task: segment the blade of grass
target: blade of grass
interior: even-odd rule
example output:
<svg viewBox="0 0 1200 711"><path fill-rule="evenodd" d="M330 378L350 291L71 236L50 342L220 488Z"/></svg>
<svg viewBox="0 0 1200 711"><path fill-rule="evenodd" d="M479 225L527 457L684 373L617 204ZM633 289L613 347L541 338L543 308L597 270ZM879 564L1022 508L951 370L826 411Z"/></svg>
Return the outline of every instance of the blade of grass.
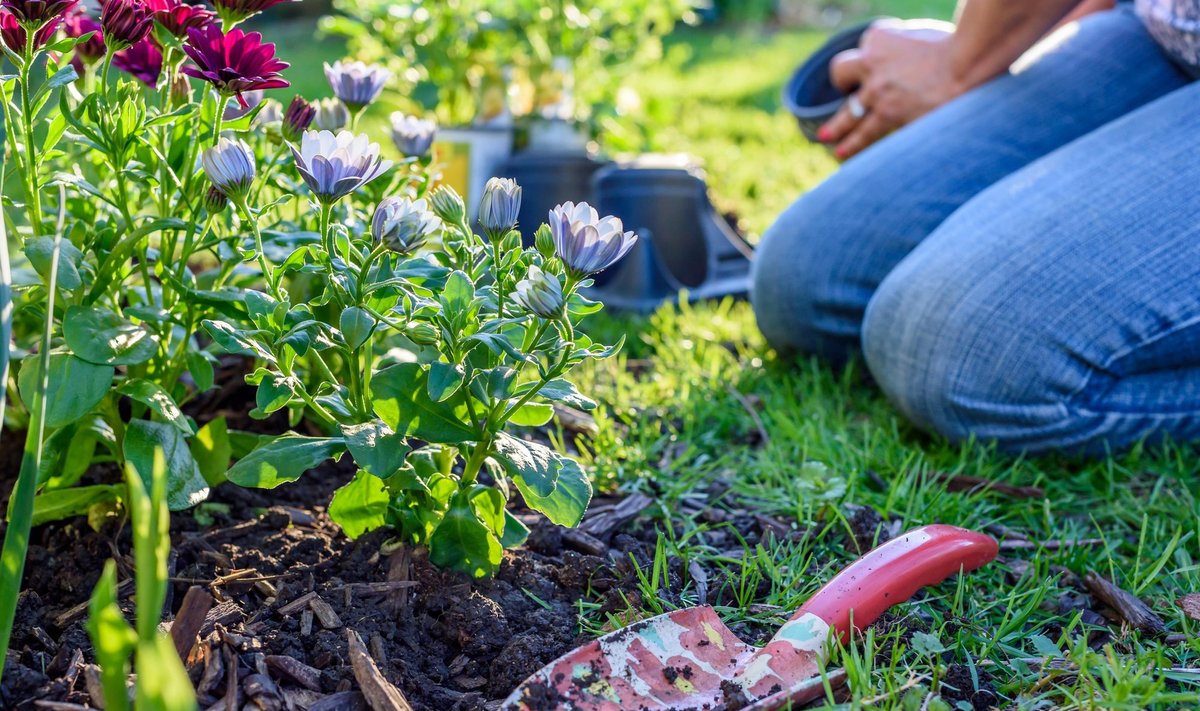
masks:
<svg viewBox="0 0 1200 711"><path fill-rule="evenodd" d="M61 215L55 239L50 263L45 325L38 365L38 387L30 404L31 426L26 437L25 449L12 497L11 515L0 555L0 679L2 679L24 568L31 527L38 472L41 465L46 424L45 397L48 390L50 348L54 325L53 319L62 236Z"/></svg>

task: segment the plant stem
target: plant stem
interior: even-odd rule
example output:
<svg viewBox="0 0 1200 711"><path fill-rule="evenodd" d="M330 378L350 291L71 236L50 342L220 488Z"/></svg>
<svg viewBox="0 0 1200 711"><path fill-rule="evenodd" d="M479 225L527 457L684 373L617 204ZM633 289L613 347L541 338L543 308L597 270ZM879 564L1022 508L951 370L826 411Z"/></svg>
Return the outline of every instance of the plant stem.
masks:
<svg viewBox="0 0 1200 711"><path fill-rule="evenodd" d="M35 150L33 143L34 136L30 82L33 66L34 48L36 37L34 32L27 30L26 44L24 54L24 65L20 70L19 80L22 117L22 130L26 157L25 174L28 203L27 208L33 236L41 235L43 227L43 215L37 177L38 168L36 155L41 151Z"/></svg>
<svg viewBox="0 0 1200 711"><path fill-rule="evenodd" d="M320 208L319 225L319 229L326 254L326 267L331 274L333 270L334 246L334 242L331 223L333 205L322 203Z"/></svg>
<svg viewBox="0 0 1200 711"><path fill-rule="evenodd" d="M465 465L463 474L460 480L460 489L464 489L474 484L477 479L478 474L490 452L493 442L493 437L489 433L474 449L470 458Z"/></svg>
<svg viewBox="0 0 1200 711"><path fill-rule="evenodd" d="M257 218L251 212L244 197L240 197L235 202L242 215L251 228L255 241L255 249L258 262L268 289L273 297L280 302L285 301L285 297L282 293L278 285L273 268L268 261L265 255L262 237Z"/></svg>

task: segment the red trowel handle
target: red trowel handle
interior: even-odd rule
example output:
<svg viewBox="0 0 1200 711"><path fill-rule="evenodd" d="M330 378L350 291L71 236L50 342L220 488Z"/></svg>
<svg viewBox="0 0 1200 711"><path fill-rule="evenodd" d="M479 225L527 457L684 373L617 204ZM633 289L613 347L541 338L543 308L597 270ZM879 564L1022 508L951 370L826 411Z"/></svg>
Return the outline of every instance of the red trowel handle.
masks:
<svg viewBox="0 0 1200 711"><path fill-rule="evenodd" d="M808 600L797 612L793 620L809 613L820 617L845 641L852 627L857 630L870 625L887 609L908 599L923 587L939 583L960 571L970 572L993 560L998 552L998 543L989 536L952 526L935 524L913 530L874 549L843 570Z"/></svg>

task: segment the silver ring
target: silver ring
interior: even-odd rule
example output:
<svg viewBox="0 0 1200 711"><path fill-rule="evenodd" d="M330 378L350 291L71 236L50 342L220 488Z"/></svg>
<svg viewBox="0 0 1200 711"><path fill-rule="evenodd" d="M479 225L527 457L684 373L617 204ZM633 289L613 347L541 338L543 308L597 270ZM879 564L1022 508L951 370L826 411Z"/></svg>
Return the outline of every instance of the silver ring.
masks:
<svg viewBox="0 0 1200 711"><path fill-rule="evenodd" d="M854 119L859 120L863 119L867 112L866 108L862 103L857 93L854 93L849 96L847 100L847 106L850 114Z"/></svg>

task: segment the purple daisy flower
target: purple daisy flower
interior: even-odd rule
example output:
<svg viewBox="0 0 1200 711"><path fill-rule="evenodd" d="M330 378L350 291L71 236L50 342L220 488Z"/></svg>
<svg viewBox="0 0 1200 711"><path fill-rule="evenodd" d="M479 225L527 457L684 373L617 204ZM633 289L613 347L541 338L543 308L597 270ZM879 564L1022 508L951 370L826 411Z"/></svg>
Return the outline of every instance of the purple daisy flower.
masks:
<svg viewBox="0 0 1200 711"><path fill-rule="evenodd" d="M325 75L335 95L352 111L358 111L375 101L393 76L391 71L379 65L368 65L360 61L345 63L338 61L332 65L324 64Z"/></svg>
<svg viewBox="0 0 1200 711"><path fill-rule="evenodd" d="M297 169L318 200L325 205L331 204L380 176L394 164L380 157L380 146L370 142L366 134L355 135L348 131L343 131L337 134L327 131L309 131L304 134L300 148L292 147Z"/></svg>
<svg viewBox="0 0 1200 711"><path fill-rule="evenodd" d="M151 88L156 88L162 71L163 63L163 55L161 49L148 37L127 48L114 54L112 63L115 68L133 76Z"/></svg>
<svg viewBox="0 0 1200 711"><path fill-rule="evenodd" d="M154 19L169 33L177 38L182 39L186 38L188 31L205 27L216 22L217 16L214 12L200 5L195 5L178 0L145 0L147 6L152 10Z"/></svg>
<svg viewBox="0 0 1200 711"><path fill-rule="evenodd" d="M149 7L141 0L103 0L100 21L108 48L117 50L137 44L147 36L153 24L153 16Z"/></svg>
<svg viewBox="0 0 1200 711"><path fill-rule="evenodd" d="M9 11L23 25L30 25L40 28L50 21L60 18L77 4L78 0L1 0L0 6Z"/></svg>
<svg viewBox="0 0 1200 711"><path fill-rule="evenodd" d="M237 23L281 3L299 1L297 0L212 0L223 21L233 24Z"/></svg>
<svg viewBox="0 0 1200 711"><path fill-rule="evenodd" d="M290 83L279 73L291 66L275 57L275 44L264 44L259 33L246 33L237 28L225 34L218 25L214 24L203 28L189 30L184 50L196 65L185 65L182 71L190 76L209 82L223 94L237 96L243 107L249 106L241 95L247 91L289 87Z"/></svg>
<svg viewBox="0 0 1200 711"><path fill-rule="evenodd" d="M0 37L5 45L16 54L21 54L25 52L28 35L25 28L11 12L0 10ZM35 34L34 49L42 47L51 39L61 23L61 19L55 18L45 25Z"/></svg>
<svg viewBox="0 0 1200 711"><path fill-rule="evenodd" d="M549 214L549 222L557 254L569 270L580 277L602 271L621 259L632 249L638 238L634 232L624 230L621 219L611 216L601 218L596 210L586 202L578 203L567 202L554 208Z"/></svg>

